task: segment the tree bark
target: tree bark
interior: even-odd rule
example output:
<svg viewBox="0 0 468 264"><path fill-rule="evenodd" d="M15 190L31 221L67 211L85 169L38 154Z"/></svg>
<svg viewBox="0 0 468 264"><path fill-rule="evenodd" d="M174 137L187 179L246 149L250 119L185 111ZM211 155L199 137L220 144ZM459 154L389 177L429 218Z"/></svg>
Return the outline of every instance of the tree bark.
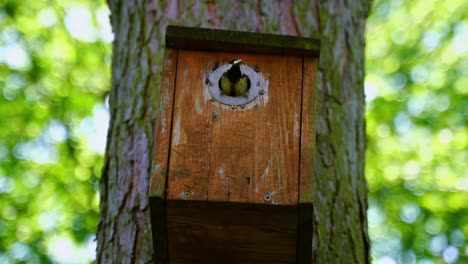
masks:
<svg viewBox="0 0 468 264"><path fill-rule="evenodd" d="M112 84L109 101L111 116L101 186L100 222L97 233L97 263L147 263L153 261L148 201L149 182L152 157L154 127L158 98L165 29L167 23L188 26L205 27L245 31L320 37L322 44L317 83L316 153L315 178L313 263L370 263L366 215L367 204L364 171L365 136L363 83L364 71L364 28L370 5L369 0L347 1L332 0L270 1L193 1L109 0L112 24L115 36L113 45Z"/></svg>

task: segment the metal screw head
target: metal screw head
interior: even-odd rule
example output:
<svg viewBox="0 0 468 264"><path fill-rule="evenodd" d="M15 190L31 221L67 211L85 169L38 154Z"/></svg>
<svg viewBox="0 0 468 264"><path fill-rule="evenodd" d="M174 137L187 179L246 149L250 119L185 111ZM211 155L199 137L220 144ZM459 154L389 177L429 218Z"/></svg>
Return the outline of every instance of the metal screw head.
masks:
<svg viewBox="0 0 468 264"><path fill-rule="evenodd" d="M216 100L213 96L211 99L212 102L215 102Z"/></svg>
<svg viewBox="0 0 468 264"><path fill-rule="evenodd" d="M265 193L264 196L264 201L269 202L273 201L272 200L272 194L270 193Z"/></svg>
<svg viewBox="0 0 468 264"><path fill-rule="evenodd" d="M183 196L185 199L189 199L191 195L190 191L185 191L183 192Z"/></svg>
<svg viewBox="0 0 468 264"><path fill-rule="evenodd" d="M246 104L242 104L241 107L242 108L244 109L246 106Z"/></svg>
<svg viewBox="0 0 468 264"><path fill-rule="evenodd" d="M265 90L264 89L260 89L259 94L263 95L264 93L265 95Z"/></svg>
<svg viewBox="0 0 468 264"><path fill-rule="evenodd" d="M237 107L236 105L231 105L231 107L234 111Z"/></svg>

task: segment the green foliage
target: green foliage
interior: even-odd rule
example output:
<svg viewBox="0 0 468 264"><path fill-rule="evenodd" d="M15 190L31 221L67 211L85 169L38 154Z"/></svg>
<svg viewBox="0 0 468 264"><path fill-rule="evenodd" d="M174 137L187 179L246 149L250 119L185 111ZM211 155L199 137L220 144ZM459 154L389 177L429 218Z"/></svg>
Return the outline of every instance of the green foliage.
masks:
<svg viewBox="0 0 468 264"><path fill-rule="evenodd" d="M0 263L86 263L94 258L94 235L98 220L98 183L102 165L107 117L105 98L109 85L110 43L111 38L108 20L108 10L103 1L68 1L0 0ZM468 66L468 22L465 14L468 8L465 0L437 1L376 0L367 26L366 79L368 145L366 171L370 191L368 216L374 263L466 263L468 250L465 240L468 234L468 127Z"/></svg>
<svg viewBox="0 0 468 264"><path fill-rule="evenodd" d="M468 114L468 59L468 21L466 16L468 3L462 0L442 1L402 1L380 0L375 2L367 27L366 72L365 88L367 97L367 128L368 140L366 174L370 191L368 216L372 246L372 255L376 263L467 263L468 246L465 242L468 232L468 130L467 126Z"/></svg>
<svg viewBox="0 0 468 264"><path fill-rule="evenodd" d="M0 198L0 263L45 263L49 262L86 263L94 258L94 235L98 221L98 185L102 164L103 145L105 141L107 117L104 100L109 84L110 37L108 22L108 10L103 1L36 1L30 0L14 1L2 0L0 4Z"/></svg>

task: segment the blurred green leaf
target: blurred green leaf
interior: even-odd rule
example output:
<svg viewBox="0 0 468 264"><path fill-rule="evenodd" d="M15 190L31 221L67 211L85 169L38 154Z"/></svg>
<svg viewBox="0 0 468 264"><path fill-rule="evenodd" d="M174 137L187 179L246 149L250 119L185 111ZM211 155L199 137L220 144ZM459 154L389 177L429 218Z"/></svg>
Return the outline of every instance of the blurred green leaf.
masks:
<svg viewBox="0 0 468 264"><path fill-rule="evenodd" d="M95 248L94 235L98 220L98 183L101 171L108 119L105 98L109 87L110 73L109 67L111 34L108 19L108 11L104 1L35 1L29 0L17 1L0 1L0 114L2 118L0 133L0 263L48 263L52 262L85 263L94 260Z"/></svg>
<svg viewBox="0 0 468 264"><path fill-rule="evenodd" d="M372 255L374 263L468 263L466 239L468 232L468 170L466 165L468 160L468 135L467 131L468 99L466 95L468 46L467 15L468 5L467 1L400 1L378 0L373 3L373 10L368 21L367 32L366 71L365 87L367 100L367 129L368 143L366 163L366 173L370 190L369 226L372 243ZM456 234L456 242L447 240L451 234Z"/></svg>

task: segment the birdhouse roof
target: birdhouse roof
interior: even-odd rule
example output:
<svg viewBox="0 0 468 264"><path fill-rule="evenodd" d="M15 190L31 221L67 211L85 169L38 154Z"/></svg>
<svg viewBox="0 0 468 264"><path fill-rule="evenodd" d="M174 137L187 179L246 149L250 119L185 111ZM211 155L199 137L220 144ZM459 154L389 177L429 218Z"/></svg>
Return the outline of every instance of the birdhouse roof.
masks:
<svg viewBox="0 0 468 264"><path fill-rule="evenodd" d="M319 56L320 44L320 39L283 35L279 35L259 33L234 31L203 28L184 27L169 25L166 30L166 47L170 48L200 50L220 51L231 52L246 52L272 54L313 56L315 57Z"/></svg>

